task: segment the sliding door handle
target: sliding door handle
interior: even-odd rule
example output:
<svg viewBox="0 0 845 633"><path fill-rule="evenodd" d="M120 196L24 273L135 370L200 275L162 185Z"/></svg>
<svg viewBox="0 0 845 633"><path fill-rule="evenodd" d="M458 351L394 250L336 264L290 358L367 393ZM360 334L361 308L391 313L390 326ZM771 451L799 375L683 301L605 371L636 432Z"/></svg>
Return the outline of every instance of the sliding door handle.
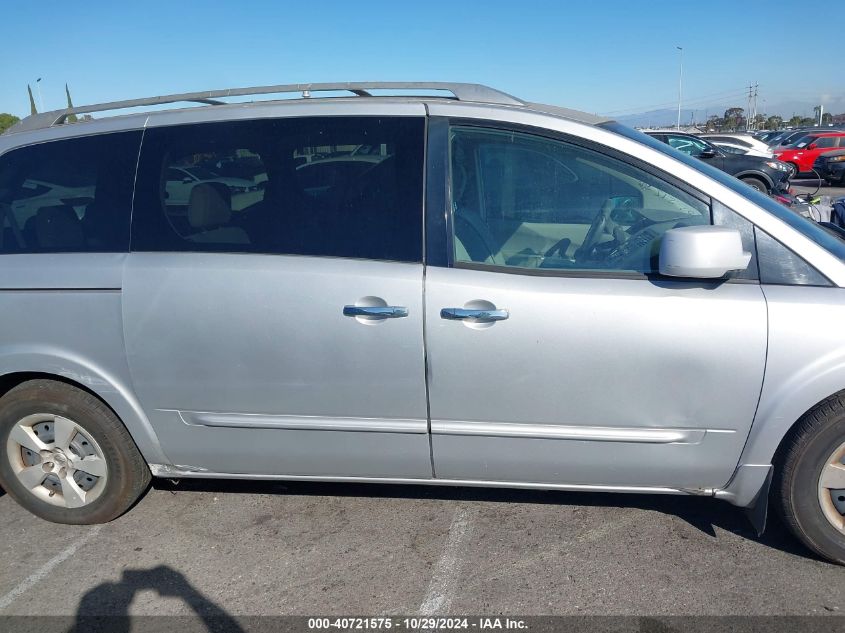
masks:
<svg viewBox="0 0 845 633"><path fill-rule="evenodd" d="M361 317L375 319L404 318L408 316L408 311L407 307L397 306L364 306L346 305L343 309L343 315L349 317Z"/></svg>
<svg viewBox="0 0 845 633"><path fill-rule="evenodd" d="M470 319L478 321L499 321L508 319L510 313L505 309L476 309L454 308L443 308L440 312L441 318L451 320L465 320Z"/></svg>

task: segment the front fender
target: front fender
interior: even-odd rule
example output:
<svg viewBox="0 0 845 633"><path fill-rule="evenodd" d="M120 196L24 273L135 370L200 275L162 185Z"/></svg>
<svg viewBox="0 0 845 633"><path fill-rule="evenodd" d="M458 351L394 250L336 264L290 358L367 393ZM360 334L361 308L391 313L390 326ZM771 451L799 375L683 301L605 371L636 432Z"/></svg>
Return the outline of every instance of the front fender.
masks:
<svg viewBox="0 0 845 633"><path fill-rule="evenodd" d="M43 346L30 346L17 345L0 347L0 376L21 373L35 373L59 377L79 385L93 392L112 408L125 425L147 463L169 463L156 434L129 385L128 377L111 372L89 359L68 350Z"/></svg>
<svg viewBox="0 0 845 633"><path fill-rule="evenodd" d="M744 177L753 177L762 180L766 184L769 189L774 189L774 182L771 176L770 176L764 172L755 170L745 170L733 175L740 180Z"/></svg>
<svg viewBox="0 0 845 633"><path fill-rule="evenodd" d="M742 464L768 465L772 463L780 443L796 422L808 411L823 400L845 388L845 334L839 324L845 322L845 289L832 287L788 286L764 286L763 290L767 300L769 319L769 340L766 369L759 405L741 460Z"/></svg>

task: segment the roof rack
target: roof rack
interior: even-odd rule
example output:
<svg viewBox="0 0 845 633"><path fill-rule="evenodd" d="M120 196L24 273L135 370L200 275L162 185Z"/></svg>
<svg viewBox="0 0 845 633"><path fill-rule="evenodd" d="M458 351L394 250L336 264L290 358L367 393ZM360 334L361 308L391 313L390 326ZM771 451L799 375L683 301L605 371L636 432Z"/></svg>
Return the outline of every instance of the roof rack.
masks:
<svg viewBox="0 0 845 633"><path fill-rule="evenodd" d="M272 85L177 94L103 103L57 110L33 115L24 119L17 127L16 131L40 129L62 124L72 115L183 102L211 105L219 105L226 104L219 98L255 95L286 93L301 93L303 98L309 98L313 92L333 92L342 91L349 92L356 96L366 97L373 96L370 91L375 90L438 90L451 92L454 99L461 101L469 101L508 105L524 105L524 102L508 94L480 84L444 82L346 82L344 83L317 83Z"/></svg>

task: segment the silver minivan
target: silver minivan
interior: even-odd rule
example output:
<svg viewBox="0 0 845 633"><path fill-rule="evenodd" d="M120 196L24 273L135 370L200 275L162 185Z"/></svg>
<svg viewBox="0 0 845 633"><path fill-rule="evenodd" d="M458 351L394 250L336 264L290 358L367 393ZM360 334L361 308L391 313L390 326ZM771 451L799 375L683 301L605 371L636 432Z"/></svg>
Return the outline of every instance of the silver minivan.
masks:
<svg viewBox="0 0 845 633"><path fill-rule="evenodd" d="M76 525L108 521L128 510L155 477L277 479L489 486L716 496L743 508L762 531L770 498L805 545L833 561L845 561L845 244L838 234L796 215L740 182L626 126L584 113L531 103L483 86L439 83L364 83L277 86L187 94L83 107L30 116L0 138L0 484L23 507L48 520ZM249 104L225 99L265 94ZM195 101L195 107L148 107ZM132 114L102 116L128 107Z"/></svg>

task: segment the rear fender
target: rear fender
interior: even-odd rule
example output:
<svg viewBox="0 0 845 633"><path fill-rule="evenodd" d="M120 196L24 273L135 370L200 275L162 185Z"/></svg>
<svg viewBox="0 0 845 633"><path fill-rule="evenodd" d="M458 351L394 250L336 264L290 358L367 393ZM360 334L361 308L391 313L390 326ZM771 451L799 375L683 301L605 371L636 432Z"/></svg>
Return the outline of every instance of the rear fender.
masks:
<svg viewBox="0 0 845 633"><path fill-rule="evenodd" d="M87 359L65 350L51 349L39 347L8 346L0 349L0 376L8 376L21 373L35 373L47 378L54 376L93 392L111 408L125 425L147 463L169 463L156 435L126 379L122 379Z"/></svg>

